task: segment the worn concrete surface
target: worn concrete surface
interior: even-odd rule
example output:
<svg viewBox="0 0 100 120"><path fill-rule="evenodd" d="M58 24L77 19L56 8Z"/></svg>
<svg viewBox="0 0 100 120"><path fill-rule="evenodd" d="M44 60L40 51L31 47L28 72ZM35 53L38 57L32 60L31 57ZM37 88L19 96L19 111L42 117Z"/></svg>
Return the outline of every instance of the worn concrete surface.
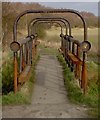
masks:
<svg viewBox="0 0 100 120"><path fill-rule="evenodd" d="M86 118L88 117L87 112L86 114L87 109L85 106L81 106L73 104L69 101L67 97L67 93L65 88L64 85L62 72L62 68L57 60L55 56L45 55L41 55L41 57L36 69L36 82L34 86L32 99L32 103L29 105L11 106L3 106L3 117L6 118Z"/></svg>

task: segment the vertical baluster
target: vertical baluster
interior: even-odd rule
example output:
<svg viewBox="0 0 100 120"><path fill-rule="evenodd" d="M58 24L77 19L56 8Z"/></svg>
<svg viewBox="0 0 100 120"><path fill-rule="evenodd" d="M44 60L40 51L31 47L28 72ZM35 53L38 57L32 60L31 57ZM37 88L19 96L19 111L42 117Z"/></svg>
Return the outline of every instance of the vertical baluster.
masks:
<svg viewBox="0 0 100 120"><path fill-rule="evenodd" d="M65 59L68 65L68 54L67 56L68 50L68 43L67 39L64 40L66 41L65 44L66 42L65 49Z"/></svg>
<svg viewBox="0 0 100 120"><path fill-rule="evenodd" d="M31 43L31 51L30 49L31 55L31 66L32 64L32 40Z"/></svg>
<svg viewBox="0 0 100 120"><path fill-rule="evenodd" d="M77 79L78 77L79 81L79 85L81 85L80 76L80 63L79 63L77 64L76 65L76 72L75 75ZM80 48L77 44L77 57L80 58Z"/></svg>
<svg viewBox="0 0 100 120"><path fill-rule="evenodd" d="M20 74L22 71L22 47L21 45L20 52Z"/></svg>
<svg viewBox="0 0 100 120"><path fill-rule="evenodd" d="M75 46L74 42L70 43L72 44L72 48L71 48L72 50L72 54L76 54L74 53L75 51ZM70 62L72 62L71 65L71 70L73 73L74 66L73 61Z"/></svg>
<svg viewBox="0 0 100 120"><path fill-rule="evenodd" d="M35 57L35 40L33 40L32 47L32 48L33 60Z"/></svg>
<svg viewBox="0 0 100 120"><path fill-rule="evenodd" d="M81 77L82 75L81 80L81 86L83 89L84 94L86 94L87 88L87 70L85 60L85 52L83 52L83 60L82 69L82 73Z"/></svg>
<svg viewBox="0 0 100 120"><path fill-rule="evenodd" d="M70 37L68 39L68 52L71 52L71 48ZM68 56L68 67L71 67L70 62L70 58Z"/></svg>
<svg viewBox="0 0 100 120"><path fill-rule="evenodd" d="M27 55L28 59L28 66L29 64L29 60L30 62L29 58L30 60L29 55L29 42L27 42L27 44L28 56Z"/></svg>
<svg viewBox="0 0 100 120"><path fill-rule="evenodd" d="M22 71L24 69L25 65L24 56L24 52L23 54L24 51L23 50L24 44L22 47Z"/></svg>
<svg viewBox="0 0 100 120"><path fill-rule="evenodd" d="M26 65L26 42L24 45L24 55L25 67Z"/></svg>
<svg viewBox="0 0 100 120"><path fill-rule="evenodd" d="M18 89L18 83L17 85L18 80L17 82L18 78L18 63L17 56L17 52L15 52L14 55L14 93L16 93Z"/></svg>
<svg viewBox="0 0 100 120"><path fill-rule="evenodd" d="M64 58L67 57L65 56L66 52L65 49L66 51L66 42L64 38L63 37L64 44L63 48L64 46Z"/></svg>
<svg viewBox="0 0 100 120"><path fill-rule="evenodd" d="M37 40L35 38L35 57L37 53Z"/></svg>
<svg viewBox="0 0 100 120"><path fill-rule="evenodd" d="M70 63L68 55L69 49L69 38L67 38L67 55L68 67L70 67Z"/></svg>
<svg viewBox="0 0 100 120"><path fill-rule="evenodd" d="M26 66L28 63L28 46L26 42L25 45L26 50L25 48L26 52Z"/></svg>

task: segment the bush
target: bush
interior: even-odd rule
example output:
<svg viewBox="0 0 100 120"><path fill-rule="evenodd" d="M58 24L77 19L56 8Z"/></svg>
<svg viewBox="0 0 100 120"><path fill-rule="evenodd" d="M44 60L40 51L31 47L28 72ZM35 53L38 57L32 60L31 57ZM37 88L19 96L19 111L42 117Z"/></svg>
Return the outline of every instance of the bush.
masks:
<svg viewBox="0 0 100 120"><path fill-rule="evenodd" d="M42 25L41 25L39 26L38 27L37 31L38 35L39 38L44 38L46 34L45 29L46 28Z"/></svg>
<svg viewBox="0 0 100 120"><path fill-rule="evenodd" d="M10 93L8 92L13 91L13 85L14 71L13 62L9 61L4 65L3 64L2 71L2 93L5 94Z"/></svg>

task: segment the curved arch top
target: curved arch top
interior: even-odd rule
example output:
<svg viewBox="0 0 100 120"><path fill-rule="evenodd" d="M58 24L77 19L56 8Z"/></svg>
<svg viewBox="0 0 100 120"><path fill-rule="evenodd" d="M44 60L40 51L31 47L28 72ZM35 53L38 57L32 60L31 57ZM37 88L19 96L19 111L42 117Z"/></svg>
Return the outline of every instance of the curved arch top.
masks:
<svg viewBox="0 0 100 120"><path fill-rule="evenodd" d="M68 20L64 18L60 17L38 17L40 18L35 18L30 21L28 26L28 30L29 32L29 28L32 22L36 20L43 20L41 19L46 20L50 20L48 19L55 21L60 21L64 23L66 27L67 27L66 23L64 22L67 22L69 29L69 34L71 37L71 26ZM66 29L66 34L67 32L67 28ZM63 20L64 20L64 21L63 22Z"/></svg>
<svg viewBox="0 0 100 120"><path fill-rule="evenodd" d="M14 23L13 30L13 40L16 41L17 41L17 24L20 18L26 14L37 13L73 13L79 16L81 19L83 23L84 29L84 41L87 40L87 26L85 21L83 17L78 11L71 9L45 9L43 10L27 10L19 14L16 19Z"/></svg>
<svg viewBox="0 0 100 120"><path fill-rule="evenodd" d="M51 21L38 21L38 24L37 22L36 27L41 24L44 23L51 23ZM59 22L55 21L52 21L52 23L55 23L59 25L61 29L61 33L63 33L62 26ZM36 33L36 28L35 31Z"/></svg>
<svg viewBox="0 0 100 120"><path fill-rule="evenodd" d="M33 24L32 26L33 26L39 21L53 21L51 22L55 21L59 21L63 23L64 23L64 24L66 28L66 35L68 31L67 29L67 25L62 19L56 18L49 18L51 17L47 18L48 17L44 18L36 18L36 20ZM68 21L69 30L69 34L71 37L71 28L69 23Z"/></svg>

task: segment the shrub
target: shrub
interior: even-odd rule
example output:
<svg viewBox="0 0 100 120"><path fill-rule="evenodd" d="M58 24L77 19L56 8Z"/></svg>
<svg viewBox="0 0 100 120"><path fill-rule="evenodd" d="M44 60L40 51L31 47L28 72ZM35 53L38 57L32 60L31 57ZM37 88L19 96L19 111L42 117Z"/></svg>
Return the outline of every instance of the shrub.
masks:
<svg viewBox="0 0 100 120"><path fill-rule="evenodd" d="M40 25L39 27L38 25L37 34L38 32L38 37L42 39L43 38L44 38L46 34L45 29L46 28L42 25Z"/></svg>

